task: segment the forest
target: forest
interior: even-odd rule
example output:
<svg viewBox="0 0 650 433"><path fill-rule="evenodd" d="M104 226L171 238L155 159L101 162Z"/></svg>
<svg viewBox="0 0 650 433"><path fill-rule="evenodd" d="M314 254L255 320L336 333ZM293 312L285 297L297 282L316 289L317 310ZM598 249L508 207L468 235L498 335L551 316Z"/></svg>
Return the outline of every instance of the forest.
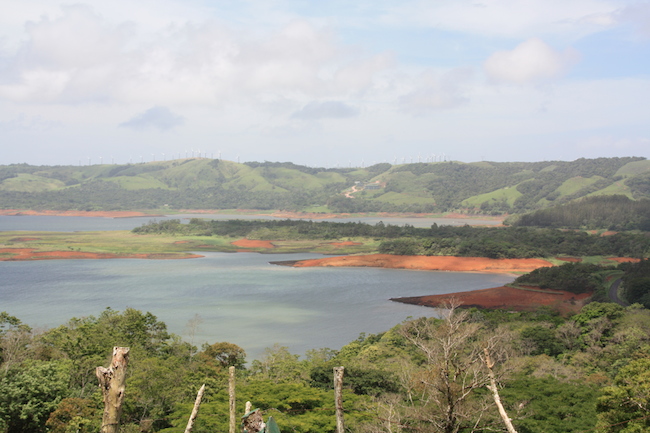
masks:
<svg viewBox="0 0 650 433"><path fill-rule="evenodd" d="M0 430L6 433L73 432L97 432L103 405L94 369L108 363L113 346L130 347L122 427L123 432L183 432L198 389L205 382L206 391L194 431L198 433L228 430L228 367L236 366L237 412L242 415L246 400L276 420L283 432L335 431L332 373L334 366L345 366L344 407L347 430L358 432L481 432L506 431L489 390L490 373L484 361L487 353L494 363L493 372L504 407L518 432L638 432L650 429L648 388L650 384L650 311L636 304L625 308L615 304L591 302L569 318L544 308L530 313L451 308L440 312L440 318L407 320L380 334L363 335L339 349L321 348L298 356L285 347L270 345L259 359L249 360L236 342L207 342L198 347L167 331L166 325L150 312L105 309L99 315L71 319L66 323L50 330L34 329L5 311L0 315Z"/></svg>
<svg viewBox="0 0 650 433"><path fill-rule="evenodd" d="M650 231L650 200L646 199L634 201L623 195L609 195L588 197L574 202L539 210L534 212L522 215L515 219L512 225L520 227L529 226L557 228L582 229L590 230L604 228L617 231L626 230L635 230Z"/></svg>
<svg viewBox="0 0 650 433"><path fill-rule="evenodd" d="M605 255L640 258L647 257L650 252L650 232L622 232L605 236L585 232L525 227L507 227L439 226L435 223L429 228L419 228L408 225L401 226L381 223L373 225L360 222L319 222L308 220L205 220L194 218L184 225L180 220L154 221L132 230L136 234L166 234L243 237L267 240L290 239L341 239L359 237L380 239L379 253L407 255L450 255L471 257L508 258L552 257L557 255L580 256L590 256Z"/></svg>

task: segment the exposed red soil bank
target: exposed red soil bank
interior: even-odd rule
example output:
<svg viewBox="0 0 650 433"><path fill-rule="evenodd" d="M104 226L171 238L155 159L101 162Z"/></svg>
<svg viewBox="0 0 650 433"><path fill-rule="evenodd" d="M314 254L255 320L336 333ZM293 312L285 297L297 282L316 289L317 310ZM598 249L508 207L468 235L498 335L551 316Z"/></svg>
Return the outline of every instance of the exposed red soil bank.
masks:
<svg viewBox="0 0 650 433"><path fill-rule="evenodd" d="M641 260L637 258L621 257L609 257L608 260L610 260L614 261L618 263L624 263L631 262L636 263L640 261Z"/></svg>
<svg viewBox="0 0 650 433"><path fill-rule="evenodd" d="M140 253L136 254L124 254L98 253L75 251L36 251L30 248L2 248L0 251L0 261L46 260L61 259L104 259L125 258L134 259L132 258L145 259L171 259L198 258L203 256L194 254L172 253L167 253L145 254Z"/></svg>
<svg viewBox="0 0 650 433"><path fill-rule="evenodd" d="M162 216L158 215L146 214L141 212L127 211L65 211L45 210L41 211L25 210L0 210L0 215L7 216L71 216L94 217L121 218L151 216Z"/></svg>
<svg viewBox="0 0 650 433"><path fill-rule="evenodd" d="M240 247L247 248L262 248L271 249L276 247L270 241L258 240L241 239L230 244Z"/></svg>
<svg viewBox="0 0 650 433"><path fill-rule="evenodd" d="M467 272L486 272L499 273L528 272L541 267L549 267L553 265L549 262L541 259L494 259L475 257L431 256L405 256L382 254L343 256L298 261L292 266L299 267L377 267L401 269L430 270Z"/></svg>
<svg viewBox="0 0 650 433"><path fill-rule="evenodd" d="M578 311L592 294L575 294L563 291L547 291L518 289L511 287L504 286L494 288L441 295L435 295L415 297L395 298L391 300L409 304L436 307L443 305L453 299L457 300L463 308L472 307L514 310L519 311L532 310L542 306L551 307L563 313Z"/></svg>
<svg viewBox="0 0 650 433"><path fill-rule="evenodd" d="M317 266L365 266L406 269L457 271L462 272L489 272L498 273L529 272L540 267L553 266L550 262L540 259L493 259L473 257L435 256L401 256L376 254L376 255L348 256L299 261L291 265L298 267ZM577 295L569 292L555 291L524 290L504 286L495 288L449 294L391 299L398 302L431 307L439 306L454 298L460 302L462 307L497 308L512 310L530 310L543 306L549 306L563 313L579 310L590 294Z"/></svg>

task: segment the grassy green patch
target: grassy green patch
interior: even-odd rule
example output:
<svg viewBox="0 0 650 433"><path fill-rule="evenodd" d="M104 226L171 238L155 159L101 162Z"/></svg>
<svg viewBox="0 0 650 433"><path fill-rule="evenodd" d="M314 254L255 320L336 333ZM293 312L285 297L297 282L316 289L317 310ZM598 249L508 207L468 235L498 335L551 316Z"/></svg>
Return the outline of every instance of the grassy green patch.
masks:
<svg viewBox="0 0 650 433"><path fill-rule="evenodd" d="M605 188L602 189L587 195L589 196L608 195L612 195L616 194L620 195L624 195L631 199L635 199L634 198L629 186L625 185L624 180L620 180L613 183Z"/></svg>
<svg viewBox="0 0 650 433"><path fill-rule="evenodd" d="M117 184L122 188L129 190L133 190L153 188L159 188L168 189L167 185L159 180L148 176L119 176L111 178L107 178L106 181L112 182Z"/></svg>
<svg viewBox="0 0 650 433"><path fill-rule="evenodd" d="M363 245L341 246L331 245L338 240L274 240L275 249L261 248L243 248L232 245L236 238L217 236L186 236L152 235L143 236L134 234L129 231L106 231L102 232L0 232L0 248L33 248L36 252L53 251L73 251L93 253L128 254L149 254L180 253L200 251L231 252L237 251L242 249L267 253L283 253L312 252L326 254L368 254L377 252L379 242L371 239L351 239ZM35 238L39 239L28 241L16 241L16 238ZM12 253L1 253L0 257L10 257Z"/></svg>
<svg viewBox="0 0 650 433"><path fill-rule="evenodd" d="M623 176L627 177L636 175L650 171L650 160L643 160L641 161L634 161L626 164L617 171L616 174L618 176Z"/></svg>
<svg viewBox="0 0 650 433"><path fill-rule="evenodd" d="M0 190L27 192L33 192L48 191L62 188L66 185L62 181L58 180L31 174L20 173L15 177L4 180L0 185Z"/></svg>
<svg viewBox="0 0 650 433"><path fill-rule="evenodd" d="M474 196L467 199L462 202L463 206L474 207L479 207L482 203L492 201L504 201L512 206L518 197L519 198L522 194L514 187L505 187L491 192Z"/></svg>
<svg viewBox="0 0 650 433"><path fill-rule="evenodd" d="M589 178L578 176L566 180L561 186L555 190L562 196L573 194L582 189L590 185L603 178L599 176L593 176Z"/></svg>

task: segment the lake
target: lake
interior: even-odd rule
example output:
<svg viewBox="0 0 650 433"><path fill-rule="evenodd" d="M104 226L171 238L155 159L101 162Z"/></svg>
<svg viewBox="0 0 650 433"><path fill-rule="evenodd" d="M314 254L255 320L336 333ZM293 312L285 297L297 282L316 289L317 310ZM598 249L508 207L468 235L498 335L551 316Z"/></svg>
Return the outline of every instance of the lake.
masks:
<svg viewBox="0 0 650 433"><path fill-rule="evenodd" d="M12 216L0 215L0 231L40 230L51 231L94 231L117 230L130 230L154 220L159 221L171 219L179 219L183 222L187 222L192 217L220 220L237 219L251 220L256 219L284 219L265 215L238 215L216 214L180 214L160 217L109 218L95 217L41 216ZM440 218L419 218L399 217L391 218L369 217L361 218L337 218L319 219L314 221L347 222L362 222L374 225L381 221L386 224L399 225L409 224L415 227L429 227L433 224L443 225L462 226L466 224L481 225L498 225L501 221L491 220Z"/></svg>
<svg viewBox="0 0 650 433"><path fill-rule="evenodd" d="M120 311L127 307L151 312L167 324L169 330L198 345L204 342L228 341L245 348L250 362L276 343L289 347L292 353L303 354L306 350L327 347L337 350L363 333L382 332L410 317L432 316L436 310L388 301L392 297L448 293L499 286L512 281L509 275L360 268L299 268L271 265L268 261L304 259L322 257L315 254L202 253L205 258L178 260L149 260L127 259L95 260L59 260L20 262L0 262L0 311L6 311L33 327L52 327L65 323L69 318L100 314L106 306ZM76 223L76 217L0 217L0 225L7 218L33 218L39 223L21 230L69 231ZM198 314L201 322L193 336L187 325ZM105 219L120 226L124 221Z"/></svg>

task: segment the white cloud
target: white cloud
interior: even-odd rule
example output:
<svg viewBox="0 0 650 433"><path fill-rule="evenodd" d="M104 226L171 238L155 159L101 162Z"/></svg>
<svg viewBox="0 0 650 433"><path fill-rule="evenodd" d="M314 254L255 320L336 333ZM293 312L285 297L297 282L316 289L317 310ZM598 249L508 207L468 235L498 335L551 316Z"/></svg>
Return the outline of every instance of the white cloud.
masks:
<svg viewBox="0 0 650 433"><path fill-rule="evenodd" d="M563 35L574 38L607 28L614 22L610 17L620 6L619 2L610 0L461 0L432 2L425 0L415 0L389 8L383 18L384 22L394 25L416 25L463 33L503 37L528 38L535 35Z"/></svg>
<svg viewBox="0 0 650 433"><path fill-rule="evenodd" d="M46 132L62 126L60 122L49 121L40 116L41 115L29 116L22 113L9 121L5 122L0 122L0 129L6 131L17 131Z"/></svg>
<svg viewBox="0 0 650 433"><path fill-rule="evenodd" d="M127 121L120 124L119 126L136 130L155 129L162 131L166 131L183 124L185 120L183 117L176 114L166 107L161 107L153 107Z"/></svg>
<svg viewBox="0 0 650 433"><path fill-rule="evenodd" d="M413 89L399 98L399 104L402 111L417 115L421 115L434 110L448 109L460 106L469 102L464 90L472 75L471 70L465 69L458 69L445 73L441 74L428 70L415 79L415 85Z"/></svg>
<svg viewBox="0 0 650 433"><path fill-rule="evenodd" d="M491 81L498 83L531 84L547 81L558 77L563 74L578 57L576 52L569 49L562 52L556 51L538 38L532 38L520 44L511 51L499 51L490 56L484 64L484 70Z"/></svg>
<svg viewBox="0 0 650 433"><path fill-rule="evenodd" d="M0 99L54 103L143 103L160 105L191 104L222 106L232 103L256 103L273 95L298 101L362 93L372 86L376 74L392 66L391 56L386 54L366 55L339 43L330 29L316 27L304 20L294 20L277 29L252 34L231 28L218 21L191 22L169 26L155 33L138 34L136 25L126 22L110 23L88 6L63 7L60 17L53 19L44 17L27 25L27 38L14 55L6 59L6 67L0 71Z"/></svg>
<svg viewBox="0 0 650 433"><path fill-rule="evenodd" d="M340 101L325 101L323 102L311 102L293 114L292 117L294 118L306 120L315 120L328 118L335 119L340 119L354 117L358 116L359 110L356 108Z"/></svg>
<svg viewBox="0 0 650 433"><path fill-rule="evenodd" d="M615 17L624 22L630 22L636 27L641 34L647 37L650 37L650 2L635 3L619 10Z"/></svg>

